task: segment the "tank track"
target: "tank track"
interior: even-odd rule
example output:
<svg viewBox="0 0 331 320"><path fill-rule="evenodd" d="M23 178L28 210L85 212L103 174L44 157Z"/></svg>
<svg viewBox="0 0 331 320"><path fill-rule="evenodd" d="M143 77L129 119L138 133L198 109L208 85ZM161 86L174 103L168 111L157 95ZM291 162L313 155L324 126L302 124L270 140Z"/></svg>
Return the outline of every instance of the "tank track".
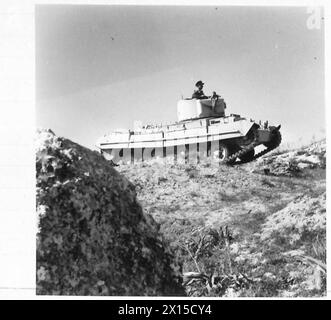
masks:
<svg viewBox="0 0 331 320"><path fill-rule="evenodd" d="M254 131L254 141L237 152L231 155L227 158L225 162L228 164L233 164L236 159L241 157L249 152L259 145L262 144L258 142L258 140L257 131ZM279 146L281 142L281 135L278 129L275 133L276 137L274 143L270 145L264 150L263 150L257 154L250 160L244 162L250 162L255 160L270 152Z"/></svg>

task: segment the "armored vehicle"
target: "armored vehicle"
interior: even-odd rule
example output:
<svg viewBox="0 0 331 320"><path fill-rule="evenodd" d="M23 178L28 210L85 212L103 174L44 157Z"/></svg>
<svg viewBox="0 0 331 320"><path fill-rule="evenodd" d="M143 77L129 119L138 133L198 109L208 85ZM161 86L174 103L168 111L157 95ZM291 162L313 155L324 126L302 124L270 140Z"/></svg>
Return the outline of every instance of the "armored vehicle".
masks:
<svg viewBox="0 0 331 320"><path fill-rule="evenodd" d="M146 161L153 158L170 158L175 161L198 162L205 157L209 157L221 163L232 164L236 162L249 162L276 148L281 142L280 126L270 126L268 121L263 122L245 118L237 114L225 115L226 104L223 98L218 97L199 100L195 99L185 99L178 101L177 106L178 122L167 125L150 125L142 126L133 130L116 130L98 139L97 146L105 158L117 163L133 163L137 161ZM264 146L263 150L257 153L255 147Z"/></svg>

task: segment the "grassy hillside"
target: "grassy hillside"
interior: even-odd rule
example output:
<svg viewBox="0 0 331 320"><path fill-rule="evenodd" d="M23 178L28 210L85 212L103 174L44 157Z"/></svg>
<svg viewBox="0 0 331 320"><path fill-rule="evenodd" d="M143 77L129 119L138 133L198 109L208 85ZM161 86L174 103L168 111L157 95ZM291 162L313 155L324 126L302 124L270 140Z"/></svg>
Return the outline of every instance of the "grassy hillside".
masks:
<svg viewBox="0 0 331 320"><path fill-rule="evenodd" d="M256 162L232 166L219 166L212 163L165 165L157 162L136 164L131 166L121 166L118 170L128 177L136 187L138 198L146 213L150 213L159 224L161 232L177 254L177 258L183 263L184 278L187 294L193 296L320 296L326 294L326 278L325 271L326 255L325 248L326 228L326 219L325 140L305 148L267 155Z"/></svg>

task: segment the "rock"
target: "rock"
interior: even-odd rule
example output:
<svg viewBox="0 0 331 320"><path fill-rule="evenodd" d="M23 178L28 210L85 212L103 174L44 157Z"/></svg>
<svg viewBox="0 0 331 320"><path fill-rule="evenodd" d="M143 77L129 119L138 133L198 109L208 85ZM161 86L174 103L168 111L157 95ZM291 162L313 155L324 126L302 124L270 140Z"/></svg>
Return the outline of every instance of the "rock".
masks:
<svg viewBox="0 0 331 320"><path fill-rule="evenodd" d="M182 287L181 268L173 259L173 255L158 232L159 227L150 215L145 214L137 201L134 186L113 168L111 164L96 152L83 147L66 139L57 137L49 130L39 130L36 139L37 201L38 226L37 243L37 294L58 295L185 295Z"/></svg>
<svg viewBox="0 0 331 320"><path fill-rule="evenodd" d="M301 170L306 168L310 168L312 166L310 164L306 163L299 163L298 166L300 170L301 168Z"/></svg>
<svg viewBox="0 0 331 320"><path fill-rule="evenodd" d="M296 161L300 163L305 163L318 164L320 163L320 159L317 155L313 155L313 154L311 155L301 155L296 157Z"/></svg>
<svg viewBox="0 0 331 320"><path fill-rule="evenodd" d="M292 151L287 151L276 155L272 154L268 154L257 161L253 166L252 172L261 173L277 176L290 176L288 177L299 176L302 172L302 170L309 168L325 168L326 164L326 153L325 140L314 143L307 147L304 147L298 150Z"/></svg>

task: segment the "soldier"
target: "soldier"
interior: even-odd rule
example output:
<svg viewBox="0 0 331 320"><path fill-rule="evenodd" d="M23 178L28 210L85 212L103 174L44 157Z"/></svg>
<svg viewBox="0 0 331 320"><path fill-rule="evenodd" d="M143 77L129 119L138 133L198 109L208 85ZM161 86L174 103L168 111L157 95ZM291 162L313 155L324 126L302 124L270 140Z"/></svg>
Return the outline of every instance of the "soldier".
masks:
<svg viewBox="0 0 331 320"><path fill-rule="evenodd" d="M205 99L209 98L203 93L203 88L204 84L200 79L195 85L198 89L194 91L194 93L192 95L192 99Z"/></svg>
<svg viewBox="0 0 331 320"><path fill-rule="evenodd" d="M218 99L220 96L215 93L217 92L213 91L212 94L211 98L210 96L211 100L212 110L215 111L215 109Z"/></svg>

